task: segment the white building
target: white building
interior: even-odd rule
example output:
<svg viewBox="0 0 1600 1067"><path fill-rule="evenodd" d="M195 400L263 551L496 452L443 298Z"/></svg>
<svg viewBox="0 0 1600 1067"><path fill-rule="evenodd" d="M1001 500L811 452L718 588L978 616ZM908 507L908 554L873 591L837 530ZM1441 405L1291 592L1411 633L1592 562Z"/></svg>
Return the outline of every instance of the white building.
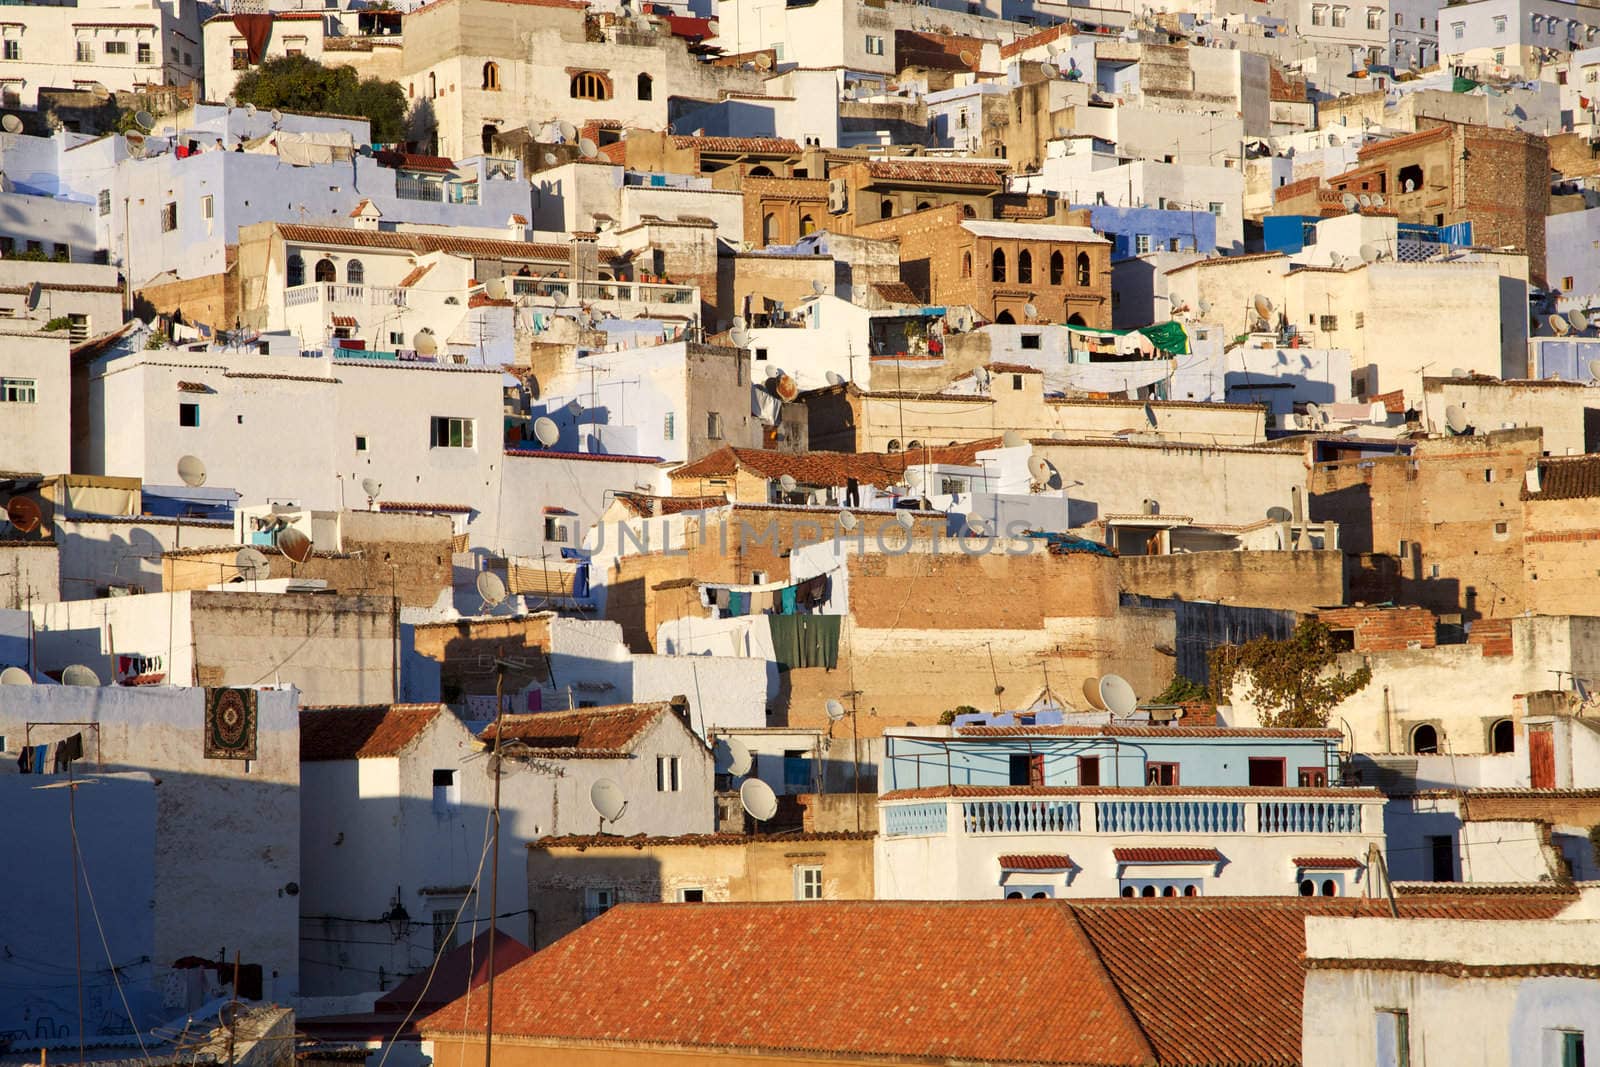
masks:
<svg viewBox="0 0 1600 1067"><path fill-rule="evenodd" d="M1600 10L1568 0L1471 0L1440 9L1438 31L1440 60L1444 65L1472 67L1481 77L1536 77L1542 66L1560 55L1600 44Z"/></svg>
<svg viewBox="0 0 1600 1067"><path fill-rule="evenodd" d="M3 331L4 342L0 344L0 458L0 465L9 471L45 474L63 473L72 470L71 369L66 331L46 333L18 324Z"/></svg>
<svg viewBox="0 0 1600 1067"><path fill-rule="evenodd" d="M380 973L391 981L429 969L434 956L469 941L489 918L488 822L494 784L485 743L440 705L397 705L312 711L301 714L302 878L300 929L306 995L330 995L382 988ZM525 845L541 837L594 832L659 835L708 832L712 827L711 753L670 705L655 703L506 717L504 748L507 772L502 776L498 924L508 934L532 943L537 936L538 902L528 900ZM604 823L589 801L591 785L605 778L616 783L630 802L615 823ZM382 919L399 907L409 916L410 929L400 938Z"/></svg>
<svg viewBox="0 0 1600 1067"><path fill-rule="evenodd" d="M82 89L102 86L113 91L132 92L168 85L183 86L199 81L202 69L198 15L202 6L182 0L90 0L71 4L19 4L7 13L0 34L0 89L6 107L35 107L40 88Z"/></svg>

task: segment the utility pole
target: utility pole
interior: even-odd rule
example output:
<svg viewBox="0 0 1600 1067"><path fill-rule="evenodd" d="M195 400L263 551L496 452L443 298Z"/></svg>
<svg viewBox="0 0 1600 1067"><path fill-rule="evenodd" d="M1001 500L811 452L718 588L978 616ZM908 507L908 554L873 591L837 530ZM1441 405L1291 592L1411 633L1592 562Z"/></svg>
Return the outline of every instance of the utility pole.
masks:
<svg viewBox="0 0 1600 1067"><path fill-rule="evenodd" d="M493 780L492 813L492 862L490 876L490 898L489 939L487 955L488 969L484 1065L490 1067L492 1062L492 1036L496 971L495 961L498 903L498 875L501 824L500 815L502 769L501 762L503 718L503 696L504 678L507 662L498 656L495 660L496 683L495 688L496 700L495 733L490 761Z"/></svg>

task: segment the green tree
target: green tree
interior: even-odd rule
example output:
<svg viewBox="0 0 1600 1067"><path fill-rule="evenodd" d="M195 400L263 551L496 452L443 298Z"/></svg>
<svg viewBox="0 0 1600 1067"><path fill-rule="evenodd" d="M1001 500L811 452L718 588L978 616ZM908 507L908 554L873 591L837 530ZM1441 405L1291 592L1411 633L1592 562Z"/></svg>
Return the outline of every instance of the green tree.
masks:
<svg viewBox="0 0 1600 1067"><path fill-rule="evenodd" d="M1182 675L1175 675L1164 691L1155 698L1155 704L1172 704L1196 702L1208 699L1209 693L1205 686Z"/></svg>
<svg viewBox="0 0 1600 1067"><path fill-rule="evenodd" d="M1304 620L1284 641L1261 637L1240 645L1221 646L1211 651L1208 658L1213 688L1219 703L1225 702L1236 683L1245 685L1244 694L1259 707L1261 726L1287 728L1322 728L1327 726L1332 709L1345 699L1364 688L1372 678L1366 665L1349 674L1332 670L1338 657L1329 628L1316 620Z"/></svg>
<svg viewBox="0 0 1600 1067"><path fill-rule="evenodd" d="M375 78L360 79L350 67L327 67L303 55L268 60L239 78L234 95L240 104L251 103L264 110L273 108L293 112L319 112L363 117L370 120L373 140L381 142L404 141L406 134L407 105L404 90L398 83Z"/></svg>

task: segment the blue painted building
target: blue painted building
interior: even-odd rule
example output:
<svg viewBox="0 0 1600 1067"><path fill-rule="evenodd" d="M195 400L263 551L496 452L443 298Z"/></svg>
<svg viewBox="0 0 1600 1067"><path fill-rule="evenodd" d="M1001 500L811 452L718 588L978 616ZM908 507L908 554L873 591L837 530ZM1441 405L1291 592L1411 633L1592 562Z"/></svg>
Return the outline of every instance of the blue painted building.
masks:
<svg viewBox="0 0 1600 1067"><path fill-rule="evenodd" d="M1156 251L1195 251L1209 254L1216 246L1216 218L1206 211L1174 210L1158 207L1123 207L1099 204L1076 204L1074 208L1089 209L1091 226L1113 241L1112 262Z"/></svg>

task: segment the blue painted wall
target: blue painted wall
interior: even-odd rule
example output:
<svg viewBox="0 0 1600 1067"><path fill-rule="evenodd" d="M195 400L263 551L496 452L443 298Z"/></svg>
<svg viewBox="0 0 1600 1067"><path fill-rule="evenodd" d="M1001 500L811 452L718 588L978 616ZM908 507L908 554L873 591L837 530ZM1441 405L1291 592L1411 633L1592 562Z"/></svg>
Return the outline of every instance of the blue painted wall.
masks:
<svg viewBox="0 0 1600 1067"><path fill-rule="evenodd" d="M1306 244L1307 230L1319 221L1317 217L1294 215L1267 215L1262 217L1263 237L1263 251L1293 254L1302 251Z"/></svg>
<svg viewBox="0 0 1600 1067"><path fill-rule="evenodd" d="M1137 235L1149 236L1149 251L1168 250L1175 239L1179 250L1210 252L1216 247L1216 219L1207 211L1171 210L1148 207L1121 207L1106 205L1076 204L1075 208L1089 208L1092 227L1113 241L1112 261L1118 261L1138 254Z"/></svg>

